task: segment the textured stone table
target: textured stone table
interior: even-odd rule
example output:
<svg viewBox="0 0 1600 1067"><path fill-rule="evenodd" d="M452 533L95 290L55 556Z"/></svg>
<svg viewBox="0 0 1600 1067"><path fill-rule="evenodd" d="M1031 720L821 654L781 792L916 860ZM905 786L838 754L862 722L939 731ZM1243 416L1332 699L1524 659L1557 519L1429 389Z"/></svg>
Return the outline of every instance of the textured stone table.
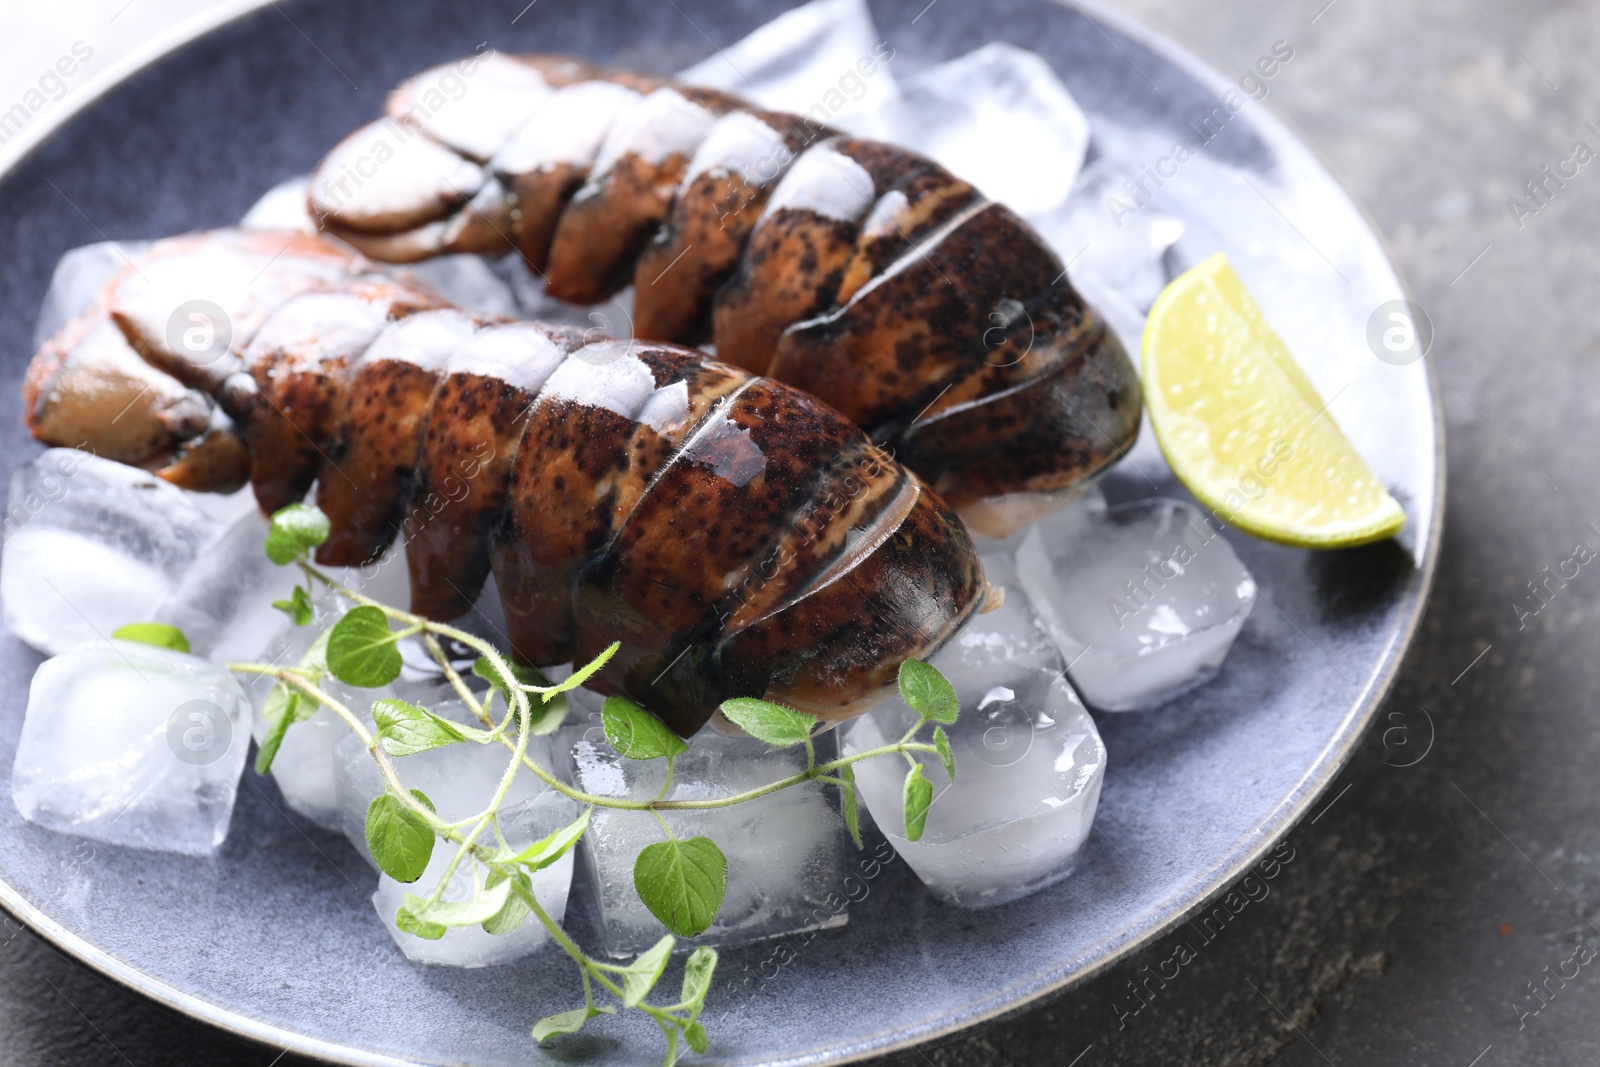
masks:
<svg viewBox="0 0 1600 1067"><path fill-rule="evenodd" d="M1600 1063L1600 906L1600 733L1594 718L1600 679L1600 559L1579 567L1576 546L1600 552L1600 466L1594 455L1600 416L1600 337L1594 307L1600 268L1588 236L1600 231L1600 162L1586 165L1536 203L1522 187L1571 156L1575 140L1600 151L1600 49L1600 14L1594 4L1548 0L1433 0L1404 4L1327 0L1124 0L1120 6L1183 39L1227 69L1242 69L1279 39L1293 43L1297 58L1271 86L1271 102L1299 126L1368 207L1436 328L1433 357L1444 380L1450 471L1447 529L1434 600L1394 694L1355 761L1290 838L1295 852L1263 900L1248 907L1169 981L1160 978L1168 941L1053 1002L953 1042L893 1059L899 1065L1390 1064L1485 1067ZM234 1041L127 993L8 924L0 924L0 1061L10 1064L292 1064L297 1058ZM1527 586L1564 567L1571 580L1552 579L1542 601Z"/></svg>

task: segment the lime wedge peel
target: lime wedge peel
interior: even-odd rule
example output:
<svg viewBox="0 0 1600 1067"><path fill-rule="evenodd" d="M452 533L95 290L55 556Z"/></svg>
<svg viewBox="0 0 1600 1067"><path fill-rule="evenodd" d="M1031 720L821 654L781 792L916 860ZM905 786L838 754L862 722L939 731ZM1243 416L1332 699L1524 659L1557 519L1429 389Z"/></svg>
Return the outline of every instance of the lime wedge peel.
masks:
<svg viewBox="0 0 1600 1067"><path fill-rule="evenodd" d="M1347 548L1392 537L1404 526L1405 513L1338 428L1331 413L1221 252L1179 276L1162 292L1151 309L1142 339L1142 375L1147 408L1158 443L1179 480L1221 521L1268 540L1305 548Z"/></svg>

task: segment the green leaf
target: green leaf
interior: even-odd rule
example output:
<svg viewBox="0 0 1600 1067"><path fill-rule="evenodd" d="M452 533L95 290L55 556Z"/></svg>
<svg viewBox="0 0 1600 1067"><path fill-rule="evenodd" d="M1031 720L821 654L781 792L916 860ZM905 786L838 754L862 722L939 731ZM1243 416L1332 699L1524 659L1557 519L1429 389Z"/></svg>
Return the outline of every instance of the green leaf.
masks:
<svg viewBox="0 0 1600 1067"><path fill-rule="evenodd" d="M311 717L319 707L318 703L285 682L279 681L270 691L262 711L263 717L268 725L268 731L259 746L255 763L256 773L264 775L268 772L290 726Z"/></svg>
<svg viewBox="0 0 1600 1067"><path fill-rule="evenodd" d="M655 917L670 931L684 937L697 936L709 928L721 907L727 884L727 861L719 847L710 838L699 836L686 840L670 840L649 845L640 851L634 866L634 883L640 898Z"/></svg>
<svg viewBox="0 0 1600 1067"><path fill-rule="evenodd" d="M698 1016L703 1007L705 998L710 989L718 958L716 950L706 945L695 949L686 960L681 997L681 1004L690 1010L690 1019ZM704 1048L696 1048L697 1052L703 1052Z"/></svg>
<svg viewBox="0 0 1600 1067"><path fill-rule="evenodd" d="M709 1038L704 1026L696 1021L689 1021L682 1026L684 1037L691 1048L698 1054L704 1054L707 1050L709 1043Z"/></svg>
<svg viewBox="0 0 1600 1067"><path fill-rule="evenodd" d="M502 862L515 863L526 867L531 871L540 870L556 862L576 845L588 828L593 808L588 806L574 822L554 832L517 853L506 857Z"/></svg>
<svg viewBox="0 0 1600 1067"><path fill-rule="evenodd" d="M420 919L405 907L401 907L396 913L396 926L402 931L429 940L440 940L448 930L444 925Z"/></svg>
<svg viewBox="0 0 1600 1067"><path fill-rule="evenodd" d="M817 726L818 720L814 717L782 705L754 698L735 698L723 702L721 709L726 717L754 738L780 748L803 744Z"/></svg>
<svg viewBox="0 0 1600 1067"><path fill-rule="evenodd" d="M512 882L503 878L497 883L479 890L470 899L456 902L434 901L417 894L405 894L402 899L402 910L407 911L419 921L447 928L479 925L494 920L504 908L512 890Z"/></svg>
<svg viewBox="0 0 1600 1067"><path fill-rule="evenodd" d="M620 642L614 642L589 662L577 670L569 677L556 685L550 690L554 693L561 693L581 686L605 666L620 647Z"/></svg>
<svg viewBox="0 0 1600 1067"><path fill-rule="evenodd" d="M626 698L611 696L604 701L602 709L602 724L606 737L619 754L629 759L644 760L676 755L687 750L687 745L660 720Z"/></svg>
<svg viewBox="0 0 1600 1067"><path fill-rule="evenodd" d="M354 608L342 617L330 632L327 647L327 663L329 671L340 680L355 687L376 688L392 682L399 675L402 664L401 654L396 646L398 635L390 630L387 617L381 609L367 604Z"/></svg>
<svg viewBox="0 0 1600 1067"><path fill-rule="evenodd" d="M532 1029L532 1036L535 1041L542 1042L556 1035L576 1033L590 1019L602 1014L613 1014L615 1010L611 1005L596 1007L586 1007L550 1015L540 1020Z"/></svg>
<svg viewBox="0 0 1600 1067"><path fill-rule="evenodd" d="M911 659L903 662L898 672L898 685L903 699L921 718L948 725L955 722L959 712L959 700L953 685L935 668L919 660Z"/></svg>
<svg viewBox="0 0 1600 1067"><path fill-rule="evenodd" d="M303 586L295 586L291 598L273 601L272 606L288 615L296 626L304 626L310 623L313 617L313 609L309 594Z"/></svg>
<svg viewBox="0 0 1600 1067"><path fill-rule="evenodd" d="M513 890L508 894L505 903L498 913L481 923L482 930L492 935L502 936L514 932L531 914L532 909L525 899ZM531 882L526 875L519 872L515 875L515 884L531 894ZM491 871L486 883L490 889L507 877L499 871Z"/></svg>
<svg viewBox="0 0 1600 1067"><path fill-rule="evenodd" d="M115 630L111 637L123 640L167 649L188 654L192 648L186 636L179 628L167 624L149 622L145 623L130 623Z"/></svg>
<svg viewBox="0 0 1600 1067"><path fill-rule="evenodd" d="M388 698L374 702L372 709L380 746L391 756L402 757L464 741L467 737L457 725L425 709L398 699Z"/></svg>
<svg viewBox="0 0 1600 1067"><path fill-rule="evenodd" d="M381 869L397 881L404 883L415 883L425 872L433 851L435 836L430 826L421 816L409 809L394 795L385 793L374 800L369 807L366 820L366 838L369 850ZM432 805L420 793L412 792L431 809Z"/></svg>
<svg viewBox="0 0 1600 1067"><path fill-rule="evenodd" d="M934 744L948 776L949 780L953 782L955 778L955 762L948 738L942 727L936 726L934 730Z"/></svg>
<svg viewBox="0 0 1600 1067"><path fill-rule="evenodd" d="M302 554L323 543L329 535L330 525L327 516L316 507L302 503L295 503L282 508L273 515L265 544L265 553L271 561L279 565L291 563Z"/></svg>
<svg viewBox="0 0 1600 1067"><path fill-rule="evenodd" d="M859 802L853 765L845 764L840 771L840 777L846 784L841 790L843 817L853 842L858 849L864 848L860 827Z"/></svg>
<svg viewBox="0 0 1600 1067"><path fill-rule="evenodd" d="M540 736L552 733L562 725L568 713L567 697L563 694L558 694L546 701L532 700L532 719L530 735ZM491 660L481 655L472 668L473 673L489 682L492 687L501 693L509 705L511 698L504 679ZM549 679L538 669L512 662L510 666L516 684L546 687L550 685Z"/></svg>
<svg viewBox="0 0 1600 1067"><path fill-rule="evenodd" d="M666 935L626 967L617 971L623 980L622 1003L628 1007L635 1007L648 995L660 978L670 958L676 940L670 935Z"/></svg>
<svg viewBox="0 0 1600 1067"><path fill-rule="evenodd" d="M906 837L910 841L918 841L922 837L928 812L933 796L932 784L925 777L920 763L913 763L904 783L904 810Z"/></svg>

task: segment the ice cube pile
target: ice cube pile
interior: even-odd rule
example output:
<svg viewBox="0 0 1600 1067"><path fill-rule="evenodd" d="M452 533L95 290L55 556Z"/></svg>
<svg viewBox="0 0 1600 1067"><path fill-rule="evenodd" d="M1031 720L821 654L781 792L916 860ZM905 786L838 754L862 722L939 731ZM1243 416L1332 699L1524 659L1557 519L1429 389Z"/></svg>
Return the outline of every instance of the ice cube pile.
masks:
<svg viewBox="0 0 1600 1067"><path fill-rule="evenodd" d="M839 900L846 838L842 819L819 784L808 783L728 808L664 813L667 824L680 839L703 835L714 840L728 860L728 882L723 905L713 925L700 937L680 940L680 947L736 944L844 925L847 913L829 903ZM663 928L642 902L633 885L634 862L643 847L665 839L661 827L649 812L597 808L580 848L595 895L592 905L604 952L615 957L633 956L660 939ZM689 750L677 757L669 799L707 799L757 788L806 769L803 749L774 750L750 738L725 736L708 726L691 740ZM588 727L581 724L557 733L570 754L572 781L581 790L603 796L653 797L666 781L665 760L638 761L621 758L604 739L583 739Z"/></svg>
<svg viewBox="0 0 1600 1067"><path fill-rule="evenodd" d="M970 907L997 904L1023 896L1067 876L1089 834L1105 772L1106 752L1093 721L1065 678L1061 654L1035 618L1008 556L995 553L984 558L987 580L1006 589L1002 606L975 619L931 661L955 685L962 712L948 734L958 773L951 782L937 756L919 753L924 772L935 792L921 840L912 842L905 836L902 793L906 769L902 759L868 759L855 765L861 798L876 823L932 893L951 903ZM843 749L849 755L895 742L919 720L898 696L849 726ZM931 728L924 728L920 740L931 741Z"/></svg>

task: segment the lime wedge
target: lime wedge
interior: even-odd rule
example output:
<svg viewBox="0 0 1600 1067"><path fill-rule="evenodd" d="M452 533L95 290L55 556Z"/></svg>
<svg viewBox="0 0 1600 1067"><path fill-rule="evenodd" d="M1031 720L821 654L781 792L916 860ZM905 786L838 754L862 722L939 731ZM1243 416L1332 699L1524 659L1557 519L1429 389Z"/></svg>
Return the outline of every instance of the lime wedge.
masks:
<svg viewBox="0 0 1600 1067"><path fill-rule="evenodd" d="M1340 430L1315 389L1271 327L1224 255L1218 253L1177 278L1161 293L1151 310L1142 339L1144 394L1155 435L1179 480L1222 521L1270 541L1308 548L1348 547L1391 537L1403 527L1405 514Z"/></svg>

